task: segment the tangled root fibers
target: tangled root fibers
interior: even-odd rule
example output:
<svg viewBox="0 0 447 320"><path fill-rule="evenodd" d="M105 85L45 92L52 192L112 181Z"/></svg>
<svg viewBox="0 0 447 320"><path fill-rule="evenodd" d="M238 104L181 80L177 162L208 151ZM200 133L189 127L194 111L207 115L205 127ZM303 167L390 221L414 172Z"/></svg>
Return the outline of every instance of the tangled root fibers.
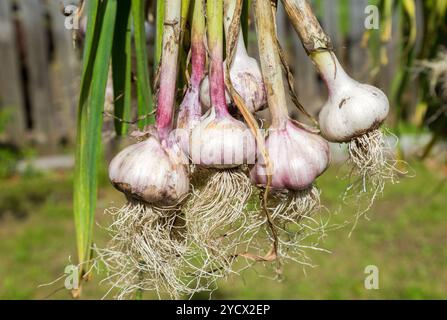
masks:
<svg viewBox="0 0 447 320"><path fill-rule="evenodd" d="M203 265L200 269L202 273L210 276L220 277L231 272L231 267L237 247L244 241L244 232L247 220L244 210L252 192L251 182L247 175L240 169L231 169L229 170L219 170L211 171L211 175L205 184L194 191L185 207L186 225L188 233L195 245L201 251ZM211 274L209 270L215 270Z"/></svg>
<svg viewBox="0 0 447 320"><path fill-rule="evenodd" d="M113 208L106 211L112 215L114 220L108 229L112 237L111 241L105 249L98 249L99 258L106 266L108 273L107 278L103 280L111 283L111 289L118 288L118 299L126 298L138 291L144 291L149 290L154 291L160 296L166 294L172 298L177 298L182 294L190 294L199 288L190 289L185 281L186 277L182 268L187 251L186 242L184 238L184 229L181 224L177 206L165 207L152 206L136 201L131 201L121 208Z"/></svg>
<svg viewBox="0 0 447 320"><path fill-rule="evenodd" d="M387 182L396 183L398 180L398 175L407 173L397 169L397 165L398 161L394 160L391 148L384 138L384 135L381 130L377 129L351 140L348 144L349 160L351 165L350 184L345 193L344 200L347 200L354 192L354 201L358 207L354 228L360 216L366 213L372 206L375 200L383 191ZM365 208L363 204L363 198L367 199Z"/></svg>
<svg viewBox="0 0 447 320"><path fill-rule="evenodd" d="M324 237L328 221L320 214L323 208L320 202L320 192L314 185L309 188L301 191L279 190L272 191L269 195L267 205L277 233L277 258L280 264L289 261L293 261L305 266L312 266L311 261L307 254L308 250L326 251L318 246L322 237ZM263 226L261 229L263 235L257 235L252 244L253 247L257 247L258 252L265 251L266 243L272 243L274 239L271 232L267 228L266 218L263 217L259 224ZM277 270L277 275L280 275L280 270Z"/></svg>

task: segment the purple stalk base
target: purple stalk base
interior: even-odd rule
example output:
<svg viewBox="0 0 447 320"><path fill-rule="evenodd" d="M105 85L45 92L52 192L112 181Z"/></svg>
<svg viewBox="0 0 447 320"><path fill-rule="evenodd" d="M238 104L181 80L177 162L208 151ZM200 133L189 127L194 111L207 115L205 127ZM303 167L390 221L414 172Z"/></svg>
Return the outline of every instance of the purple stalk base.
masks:
<svg viewBox="0 0 447 320"><path fill-rule="evenodd" d="M225 92L224 72L223 68L223 64L222 47L216 45L211 54L211 58L210 77L210 91L211 105L215 108L217 117L224 117L229 116L229 114L226 103Z"/></svg>
<svg viewBox="0 0 447 320"><path fill-rule="evenodd" d="M200 85L205 73L206 50L201 38L195 39L193 37L191 49L192 72L191 74L190 85L181 104L177 121L177 128L188 129L192 129L196 123L200 121L201 114L200 93Z"/></svg>
<svg viewBox="0 0 447 320"><path fill-rule="evenodd" d="M203 78L205 73L205 67L206 53L205 48L201 39L197 40L193 40L191 51L192 68L191 81L191 87L198 89Z"/></svg>
<svg viewBox="0 0 447 320"><path fill-rule="evenodd" d="M164 63L160 71L160 87L157 100L156 126L159 134L159 137L163 140L167 138L172 129L173 123L173 108L175 100L176 70L177 66L175 64L171 64L171 65Z"/></svg>

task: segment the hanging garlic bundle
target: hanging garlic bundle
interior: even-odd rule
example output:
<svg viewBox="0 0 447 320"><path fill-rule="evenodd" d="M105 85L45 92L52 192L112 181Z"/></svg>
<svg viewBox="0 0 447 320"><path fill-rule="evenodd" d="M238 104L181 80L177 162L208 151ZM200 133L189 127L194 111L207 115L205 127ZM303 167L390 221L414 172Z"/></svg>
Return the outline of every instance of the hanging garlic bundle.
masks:
<svg viewBox="0 0 447 320"><path fill-rule="evenodd" d="M192 71L189 85L179 109L177 121L177 127L174 131L175 136L177 141L186 155L190 155L189 142L192 129L200 122L201 116L201 106L199 97L200 93L200 84L204 76L206 59L205 36L205 19L203 9L203 5L201 1L195 1L191 34L191 57Z"/></svg>
<svg viewBox="0 0 447 320"><path fill-rule="evenodd" d="M243 225L244 215L243 210L251 194L251 181L241 168L246 164L253 163L256 155L254 137L244 123L233 118L228 112L225 93L223 66L223 0L209 0L207 4L207 24L208 46L210 57L210 98L212 107L203 117L198 125L194 127L191 137L191 158L193 163L198 165L199 169L210 174L205 185L197 190L186 207L188 232L196 239L197 245L204 249L214 268L226 269L231 259L228 251L235 248L237 244L237 234Z"/></svg>
<svg viewBox="0 0 447 320"><path fill-rule="evenodd" d="M260 158L251 171L251 178L254 184L262 188L271 187L272 191L266 204L272 212L271 215L276 225L281 228L290 223L300 226L302 220L311 216L319 206L319 192L314 185L315 179L325 171L329 162L329 152L328 143L316 133L300 123L289 118L280 60L276 39L272 10L269 0L258 0L254 1L259 50L261 58L261 66L268 99L268 104L272 120L266 140L266 146L270 159L271 169L267 170L266 166ZM280 244L278 250L281 251L281 243L287 246L293 244L284 242L279 238ZM270 175L271 181L267 181Z"/></svg>
<svg viewBox="0 0 447 320"><path fill-rule="evenodd" d="M239 94L248 110L252 113L262 110L266 105L266 96L260 68L257 60L249 56L246 49L242 33L242 29L239 25L237 42L233 60L230 67L230 78L237 93ZM224 24L227 41L228 40L230 31L230 26L236 7L237 0L225 0L225 11ZM204 109L209 110L211 103L209 89L209 79L207 76L203 81L201 86L200 97ZM229 90L226 90L226 102L231 101ZM224 78L226 71L226 61L224 61Z"/></svg>
<svg viewBox="0 0 447 320"><path fill-rule="evenodd" d="M381 90L370 85L360 83L349 77L340 64L332 49L332 45L329 38L324 32L312 11L311 7L306 0L283 0L286 11L295 29L302 41L304 48L313 61L327 86L329 94L328 100L323 106L319 115L319 122L322 135L329 141L348 144L350 160L353 165L354 173L361 177L361 186L360 193L367 192L372 188L371 205L377 194L383 191L385 180L389 179L393 182L395 169L390 163L388 157L389 149L379 128L386 118L389 111L389 103L387 98Z"/></svg>
<svg viewBox="0 0 447 320"><path fill-rule="evenodd" d="M165 3L166 21L163 34L163 49L160 74L160 88L157 98L157 108L156 127L149 127L144 134L148 136L145 140L124 149L110 162L109 176L112 183L117 189L125 194L128 202L125 206L119 209L110 210L114 217L114 221L110 228L113 238L108 248L102 251L102 258L109 270L110 275L109 280L113 282L113 287L121 288L120 297L124 297L136 290L153 290L158 293L163 292L176 297L180 293L189 290L182 281L181 266L183 262L182 256L186 249L180 224L179 205L189 192L188 160L178 146L167 138L172 129L179 41L178 33L181 5L181 0L167 0Z"/></svg>

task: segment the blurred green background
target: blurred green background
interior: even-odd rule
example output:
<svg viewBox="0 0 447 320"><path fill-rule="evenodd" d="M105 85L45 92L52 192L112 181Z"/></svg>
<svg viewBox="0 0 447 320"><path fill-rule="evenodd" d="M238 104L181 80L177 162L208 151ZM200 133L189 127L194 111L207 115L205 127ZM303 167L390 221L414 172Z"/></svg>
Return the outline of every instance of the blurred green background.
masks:
<svg viewBox="0 0 447 320"><path fill-rule="evenodd" d="M368 215L371 221L361 219L352 236L348 237L350 226L330 231L321 246L333 253L309 252L315 267L304 269L296 264L286 264L283 281L270 280L266 275L273 276L261 266L242 272L241 276L232 276L226 281L222 281L212 297L224 299L444 299L447 295L447 221L446 217L447 199L447 168L417 163L411 163L416 175L412 178L403 178L399 184L390 186ZM68 299L72 296L64 287L64 278L49 286L39 287L55 280L62 275L66 266L75 261L75 238L71 204L72 180L70 172L37 173L31 172L25 176L2 179L0 186L0 299ZM334 214L331 219L332 224L341 223L353 217L354 209L344 206L340 207L340 197L345 187L345 181L333 178L341 172L338 168L334 167L317 182L323 191L323 201ZM111 218L103 210L109 206L124 203L123 196L112 188L103 174L99 196L96 222L105 227ZM82 299L98 299L103 297L110 287L99 283L105 274L95 274L93 280L84 287ZM379 290L368 290L364 289L365 269L369 264L379 267ZM105 244L108 238L105 230L95 227L95 243L100 246ZM208 294L201 294L197 298L208 298ZM143 298L156 298L148 293Z"/></svg>

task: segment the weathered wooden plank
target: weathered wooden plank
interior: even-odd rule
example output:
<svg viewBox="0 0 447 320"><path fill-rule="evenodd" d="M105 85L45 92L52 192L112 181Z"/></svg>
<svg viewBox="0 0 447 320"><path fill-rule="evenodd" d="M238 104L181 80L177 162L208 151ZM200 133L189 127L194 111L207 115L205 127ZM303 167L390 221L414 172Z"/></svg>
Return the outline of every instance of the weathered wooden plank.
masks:
<svg viewBox="0 0 447 320"><path fill-rule="evenodd" d="M65 28L65 16L62 15L60 5L57 1L48 1L47 4L51 20L51 31L54 42L54 54L51 62L49 75L51 85L52 101L54 105L55 115L57 123L62 123L62 126L57 126L55 132L58 141L65 140L68 142L73 142L75 137L76 115L76 100L78 89L80 70L79 62L73 47L72 38L72 31Z"/></svg>
<svg viewBox="0 0 447 320"><path fill-rule="evenodd" d="M10 1L0 1L0 53L2 68L0 75L0 109L10 116L9 124L6 129L6 141L21 145L25 142L26 121L24 101L22 95L22 89L20 71L20 65L13 20L11 5Z"/></svg>
<svg viewBox="0 0 447 320"><path fill-rule="evenodd" d="M45 16L44 5L38 0L19 0L19 4L21 12L21 20L25 33L26 53L27 68L29 75L29 84L32 109L33 125L33 139L44 149L49 151L54 150L57 143L55 135L55 126L62 125L55 122L49 86L49 70L48 63L49 59L48 52L48 41L46 33Z"/></svg>

